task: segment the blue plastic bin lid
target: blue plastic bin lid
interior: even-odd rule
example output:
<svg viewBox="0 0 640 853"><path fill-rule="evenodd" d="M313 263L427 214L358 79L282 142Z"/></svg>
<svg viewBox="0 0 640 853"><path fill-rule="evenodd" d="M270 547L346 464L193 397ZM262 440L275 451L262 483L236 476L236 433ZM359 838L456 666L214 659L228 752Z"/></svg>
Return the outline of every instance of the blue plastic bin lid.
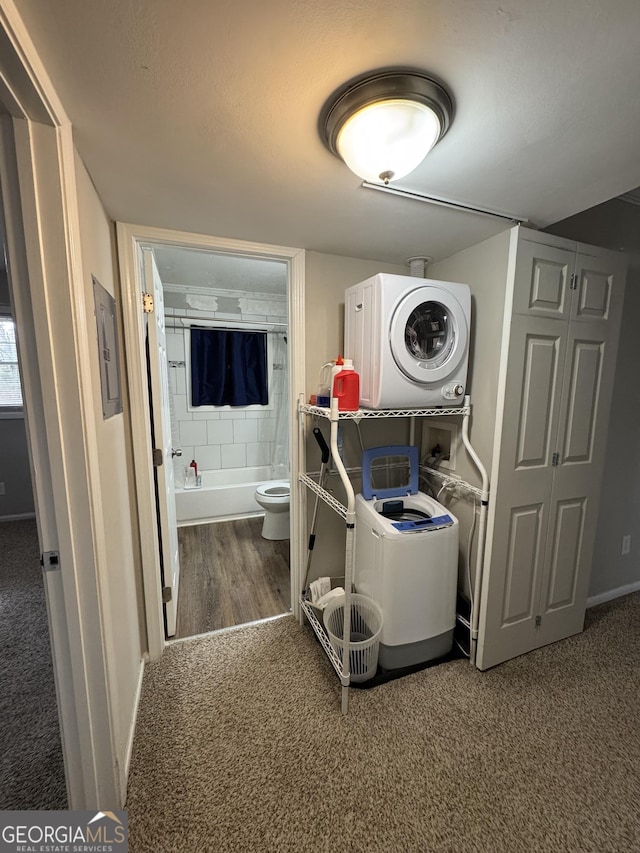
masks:
<svg viewBox="0 0 640 853"><path fill-rule="evenodd" d="M417 494L419 485L419 452L417 447L408 445L392 445L373 448L363 451L362 462L362 495L367 500L400 497ZM393 456L408 457L410 470L409 483L402 486L382 489L376 489L372 486L371 477L371 467L373 460Z"/></svg>

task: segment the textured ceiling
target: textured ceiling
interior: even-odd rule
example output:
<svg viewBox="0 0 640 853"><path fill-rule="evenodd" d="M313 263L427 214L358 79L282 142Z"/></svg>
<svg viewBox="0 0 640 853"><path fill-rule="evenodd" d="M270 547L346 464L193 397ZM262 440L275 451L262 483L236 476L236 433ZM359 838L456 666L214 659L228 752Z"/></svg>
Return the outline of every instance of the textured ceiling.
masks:
<svg viewBox="0 0 640 853"><path fill-rule="evenodd" d="M640 100L637 96L640 5L637 0L363 0L233 0L89 0L16 0L17 6L75 128L76 143L110 216L119 220L398 262L421 253L439 258L505 228L505 223L362 189L356 177L322 145L317 132L318 113L329 94L347 80L367 70L398 65L420 68L442 80L453 94L456 112L450 131L418 169L400 183L408 189L513 213L541 227L640 186Z"/></svg>

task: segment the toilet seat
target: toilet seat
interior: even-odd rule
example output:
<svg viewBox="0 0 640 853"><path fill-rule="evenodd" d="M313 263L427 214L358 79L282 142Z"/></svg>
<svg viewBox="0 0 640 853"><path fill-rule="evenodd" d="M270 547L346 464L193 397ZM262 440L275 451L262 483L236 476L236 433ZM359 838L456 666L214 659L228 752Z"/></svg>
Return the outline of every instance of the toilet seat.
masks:
<svg viewBox="0 0 640 853"><path fill-rule="evenodd" d="M272 481L264 483L257 487L256 494L274 503L287 503L290 499L290 483L287 481Z"/></svg>

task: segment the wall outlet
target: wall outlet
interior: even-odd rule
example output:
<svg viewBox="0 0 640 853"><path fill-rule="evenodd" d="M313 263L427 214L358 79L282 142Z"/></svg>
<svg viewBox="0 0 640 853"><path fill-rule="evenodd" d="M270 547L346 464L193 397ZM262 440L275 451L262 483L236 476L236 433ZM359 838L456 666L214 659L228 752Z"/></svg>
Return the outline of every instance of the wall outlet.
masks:
<svg viewBox="0 0 640 853"><path fill-rule="evenodd" d="M629 555L631 548L631 535L624 535L622 539L621 555Z"/></svg>
<svg viewBox="0 0 640 853"><path fill-rule="evenodd" d="M5 484L4 482L0 482L0 495L5 495Z"/></svg>

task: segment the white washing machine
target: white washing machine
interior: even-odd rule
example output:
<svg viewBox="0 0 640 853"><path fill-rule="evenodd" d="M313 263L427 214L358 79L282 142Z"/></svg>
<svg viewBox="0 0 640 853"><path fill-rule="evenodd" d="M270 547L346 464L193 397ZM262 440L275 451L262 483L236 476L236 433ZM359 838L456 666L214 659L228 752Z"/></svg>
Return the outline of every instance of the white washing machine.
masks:
<svg viewBox="0 0 640 853"><path fill-rule="evenodd" d="M469 285L414 277L379 273L345 291L345 356L352 359L360 378L360 405L370 409L451 406L462 405L466 389L471 305Z"/></svg>
<svg viewBox="0 0 640 853"><path fill-rule="evenodd" d="M356 544L354 567L354 580L356 591L373 599L382 608L383 620L379 651L379 662L382 669L391 670L426 662L446 655L452 648L454 632L458 567L459 522L447 509L426 494L418 491L418 448L409 446L390 446L364 451L362 494L356 495ZM405 458L409 459L409 484L402 487L376 488L371 480L371 465L374 460L384 457Z"/></svg>

